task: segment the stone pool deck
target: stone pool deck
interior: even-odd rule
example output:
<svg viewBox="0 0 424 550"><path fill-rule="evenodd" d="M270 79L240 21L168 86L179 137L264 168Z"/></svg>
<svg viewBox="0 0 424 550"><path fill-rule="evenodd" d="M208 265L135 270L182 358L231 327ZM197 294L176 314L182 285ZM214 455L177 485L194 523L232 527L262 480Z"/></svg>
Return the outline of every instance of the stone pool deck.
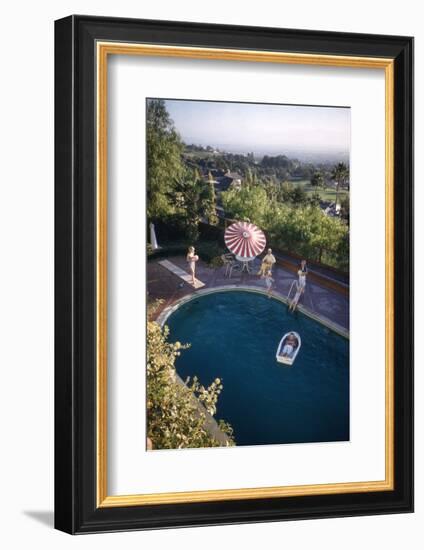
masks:
<svg viewBox="0 0 424 550"><path fill-rule="evenodd" d="M211 268L204 262L199 260L196 267L196 277L206 285L198 291L161 265L158 260L148 261L147 268L147 280L148 298L150 302L160 298L165 301L155 314L159 316L164 309L168 308L181 299L190 295L200 293L205 290L211 290L218 287L228 287L232 286L241 287L245 286L266 291L265 281L256 275L260 265L260 260L255 260L253 273L234 271L231 278L225 277L225 267ZM299 303L300 309L323 321L338 326L344 333L349 331L349 297L345 294L333 289L322 286L316 282L309 280L305 292ZM285 298L295 277L292 271L287 270L280 266L275 266L273 272L274 284L272 292L276 297ZM172 256L166 259L181 268L187 271L187 263L184 256Z"/></svg>

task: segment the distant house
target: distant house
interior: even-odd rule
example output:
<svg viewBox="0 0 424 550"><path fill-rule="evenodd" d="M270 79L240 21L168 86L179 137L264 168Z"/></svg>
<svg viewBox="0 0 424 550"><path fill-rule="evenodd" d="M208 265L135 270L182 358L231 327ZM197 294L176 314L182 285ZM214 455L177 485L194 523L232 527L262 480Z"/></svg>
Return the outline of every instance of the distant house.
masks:
<svg viewBox="0 0 424 550"><path fill-rule="evenodd" d="M229 189L231 185L233 180L229 178L224 175L215 179L215 188L218 193L221 193L228 190Z"/></svg>
<svg viewBox="0 0 424 550"><path fill-rule="evenodd" d="M218 179L223 177L226 173L222 170L218 169L210 169L207 167L202 167L201 173L202 177L205 181L212 181L213 183L217 183Z"/></svg>
<svg viewBox="0 0 424 550"><path fill-rule="evenodd" d="M241 187L242 177L241 175L236 172L233 172L227 171L227 174L226 172L225 177L229 178L232 180L230 186L232 187L239 188Z"/></svg>
<svg viewBox="0 0 424 550"><path fill-rule="evenodd" d="M328 216L335 217L339 216L340 214L341 206L338 202L337 206L334 201L320 201L320 207L324 214Z"/></svg>
<svg viewBox="0 0 424 550"><path fill-rule="evenodd" d="M230 189L240 189L241 187L242 177L239 173L227 171L224 175L220 176L215 176L215 187L217 192L221 193Z"/></svg>
<svg viewBox="0 0 424 550"><path fill-rule="evenodd" d="M320 201L319 205L322 210L324 210L332 204L332 201L324 200L320 200Z"/></svg>
<svg viewBox="0 0 424 550"><path fill-rule="evenodd" d="M223 170L219 169L211 169L210 171L211 175L215 178L222 177L226 174L225 173Z"/></svg>

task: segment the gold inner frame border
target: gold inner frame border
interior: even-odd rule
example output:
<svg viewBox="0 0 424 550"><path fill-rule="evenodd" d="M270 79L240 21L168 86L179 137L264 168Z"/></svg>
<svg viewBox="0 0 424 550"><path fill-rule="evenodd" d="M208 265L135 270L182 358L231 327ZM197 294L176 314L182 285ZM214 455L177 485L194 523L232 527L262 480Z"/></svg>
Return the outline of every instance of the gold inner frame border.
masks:
<svg viewBox="0 0 424 550"><path fill-rule="evenodd" d="M97 102L97 174L96 178L97 198L96 214L97 250L96 258L97 292L96 376L97 384L96 435L97 507L112 507L203 502L332 494L358 493L394 490L394 260L394 60L390 58L380 58L245 50L156 45L149 44L97 41L96 46L97 76L96 98ZM285 486L207 490L183 492L119 495L109 496L107 488L107 180L107 65L109 55L127 55L239 61L359 68L384 69L385 75L385 302L385 480L373 481Z"/></svg>

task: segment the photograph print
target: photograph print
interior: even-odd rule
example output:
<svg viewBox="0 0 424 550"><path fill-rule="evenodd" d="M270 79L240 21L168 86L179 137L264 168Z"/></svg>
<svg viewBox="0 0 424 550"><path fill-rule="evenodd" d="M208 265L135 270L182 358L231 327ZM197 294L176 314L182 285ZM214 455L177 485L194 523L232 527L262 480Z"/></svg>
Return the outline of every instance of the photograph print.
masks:
<svg viewBox="0 0 424 550"><path fill-rule="evenodd" d="M350 441L349 367L350 107L251 103L181 99L147 98L146 103L146 174L147 336L146 394L147 450L298 444Z"/></svg>

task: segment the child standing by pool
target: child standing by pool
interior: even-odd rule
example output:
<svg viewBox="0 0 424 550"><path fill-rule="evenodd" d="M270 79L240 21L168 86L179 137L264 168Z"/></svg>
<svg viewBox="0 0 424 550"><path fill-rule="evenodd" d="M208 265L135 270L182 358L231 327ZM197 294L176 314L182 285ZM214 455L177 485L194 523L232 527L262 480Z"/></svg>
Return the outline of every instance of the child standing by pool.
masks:
<svg viewBox="0 0 424 550"><path fill-rule="evenodd" d="M264 279L265 277L265 282L267 289L267 294L270 299L271 296L272 286L274 282L274 280L272 277L272 273L271 269L269 269L265 272Z"/></svg>

